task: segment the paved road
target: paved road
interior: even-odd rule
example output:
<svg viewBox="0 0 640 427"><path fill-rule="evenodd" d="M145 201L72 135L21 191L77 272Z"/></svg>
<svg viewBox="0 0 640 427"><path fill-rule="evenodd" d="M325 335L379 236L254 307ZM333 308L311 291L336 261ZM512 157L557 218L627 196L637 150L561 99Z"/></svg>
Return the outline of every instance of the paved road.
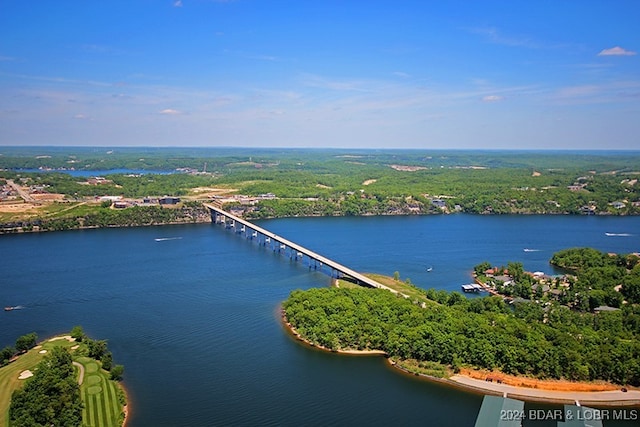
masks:
<svg viewBox="0 0 640 427"><path fill-rule="evenodd" d="M476 379L458 375L449 378L456 383L480 391L491 391L495 394L505 394L509 397L516 399L532 401L571 403L579 402L584 405L593 404L597 406L610 406L640 405L640 390L629 390L625 392L618 390L594 392L578 392L545 390L512 386L503 384Z"/></svg>
<svg viewBox="0 0 640 427"><path fill-rule="evenodd" d="M37 201L19 185L17 184L12 180L7 180L7 184L15 190L18 194L25 202L34 203Z"/></svg>

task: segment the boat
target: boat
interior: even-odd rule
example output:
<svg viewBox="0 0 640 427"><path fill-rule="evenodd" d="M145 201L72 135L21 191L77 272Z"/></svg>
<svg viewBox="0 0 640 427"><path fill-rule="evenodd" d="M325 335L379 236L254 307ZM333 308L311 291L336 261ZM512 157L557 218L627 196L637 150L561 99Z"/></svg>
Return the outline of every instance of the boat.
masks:
<svg viewBox="0 0 640 427"><path fill-rule="evenodd" d="M16 307L12 306L6 306L5 308L4 306L4 311L11 311L16 309Z"/></svg>
<svg viewBox="0 0 640 427"><path fill-rule="evenodd" d="M431 272L433 269L433 267L429 267L425 270L428 272Z"/></svg>

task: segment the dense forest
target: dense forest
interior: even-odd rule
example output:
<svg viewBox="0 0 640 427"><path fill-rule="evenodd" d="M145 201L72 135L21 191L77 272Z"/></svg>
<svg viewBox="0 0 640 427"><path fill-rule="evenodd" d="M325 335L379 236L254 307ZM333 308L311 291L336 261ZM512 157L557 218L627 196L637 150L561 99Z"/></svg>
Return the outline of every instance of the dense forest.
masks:
<svg viewBox="0 0 640 427"><path fill-rule="evenodd" d="M0 152L0 206L23 201L7 182L15 182L30 193L62 195L54 202L41 204L30 210L0 211L0 223L14 224L28 219L30 224L45 223L40 229L57 230L89 225L138 225L166 223L168 212L139 209L136 213L146 218L126 223L136 215L123 213L111 214L100 211L100 197L107 196L140 201L149 197L172 196L195 202L209 201L206 189L215 189L217 195L244 195L256 197L265 194L274 194L273 198L245 203L239 201L227 202L226 208L235 206L238 214L250 219L277 217L310 216L416 215L457 213L490 214L547 214L640 215L639 152L582 152L387 150L239 149L226 148L206 149L150 148L4 147ZM99 184L89 172L78 177L70 172L101 170Z"/></svg>
<svg viewBox="0 0 640 427"><path fill-rule="evenodd" d="M431 290L423 291L430 303L425 305L379 290L359 288L351 289L328 289L294 290L283 305L287 319L305 339L331 349L383 350L393 357L444 364L456 370L464 366L543 378L563 378L573 380L605 380L620 384L640 385L640 306L623 292L629 300L617 310L593 313L578 306L569 307L556 301L532 301L508 304L499 296L468 299L457 293ZM596 260L591 250L570 250L555 254L554 260L571 259L581 287L587 286L594 272L577 266ZM629 282L623 280L623 289L629 283L637 283L637 262L630 271L624 266ZM614 281L603 287L613 287Z"/></svg>

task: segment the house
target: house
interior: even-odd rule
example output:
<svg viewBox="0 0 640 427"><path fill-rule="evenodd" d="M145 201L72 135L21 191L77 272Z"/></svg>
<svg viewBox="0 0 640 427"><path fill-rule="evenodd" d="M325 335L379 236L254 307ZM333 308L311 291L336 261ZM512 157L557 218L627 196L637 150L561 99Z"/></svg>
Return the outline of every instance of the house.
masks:
<svg viewBox="0 0 640 427"><path fill-rule="evenodd" d="M437 208L442 209L446 208L446 203L444 200L440 199L432 199L431 202L432 205Z"/></svg>

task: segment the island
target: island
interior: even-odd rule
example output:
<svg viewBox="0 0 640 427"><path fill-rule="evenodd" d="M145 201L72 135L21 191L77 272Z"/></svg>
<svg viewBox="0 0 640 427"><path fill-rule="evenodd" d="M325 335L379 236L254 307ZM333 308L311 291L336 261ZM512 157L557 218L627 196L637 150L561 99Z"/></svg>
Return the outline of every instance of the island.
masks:
<svg viewBox="0 0 640 427"><path fill-rule="evenodd" d="M362 288L342 278L335 287L293 291L282 307L283 321L295 337L316 348L339 353L384 355L392 366L412 375L487 394L508 395L525 400L564 403L579 402L599 406L640 405L640 329L640 308L635 297L635 287L640 273L636 255L620 257L606 254L596 257L592 250L577 249L556 254L554 260L571 259L578 265L592 265L593 258L617 264L621 307L612 310L589 309L588 296L586 305L572 300L570 304L562 304L553 293L538 293L538 300L515 299L496 295L468 299L458 292L423 290L411 284L410 280L400 281L398 277L376 278L395 285L398 294L378 289ZM575 269L574 287L565 289L568 295L575 295L594 274L588 269ZM621 259L627 260L632 264L620 263ZM602 265L605 270L612 266Z"/></svg>
<svg viewBox="0 0 640 427"><path fill-rule="evenodd" d="M126 391L120 382L123 372L123 366L113 364L112 353L107 349L106 340L94 340L87 337L78 325L69 334L59 335L37 344L35 333L25 335L17 339L15 349L6 346L0 354L0 388L3 392L0 396L0 425L30 425L34 423L57 425L98 425L121 426L125 424L127 409Z"/></svg>

